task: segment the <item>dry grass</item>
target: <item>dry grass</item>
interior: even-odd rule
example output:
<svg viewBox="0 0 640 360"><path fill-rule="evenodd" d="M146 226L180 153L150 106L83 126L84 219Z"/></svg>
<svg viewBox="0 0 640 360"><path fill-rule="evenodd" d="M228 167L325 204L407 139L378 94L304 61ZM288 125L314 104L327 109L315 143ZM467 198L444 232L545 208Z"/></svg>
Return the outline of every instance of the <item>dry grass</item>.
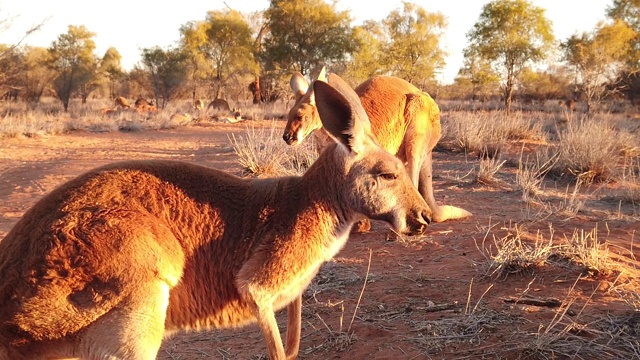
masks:
<svg viewBox="0 0 640 360"><path fill-rule="evenodd" d="M105 132L123 131L130 132L150 130L171 129L196 123L200 115L206 118L205 114L194 110L190 100L176 100L168 104L166 108L156 113L138 113L133 110L119 112L110 116L103 114L100 109L113 108L113 103L107 99L90 99L86 104L82 104L77 100L71 100L68 111L64 112L61 104L57 99L45 98L40 104L30 105L22 102L0 103L0 138L15 137L27 137L55 135L72 131ZM243 119L276 119L281 118L287 113L283 102L272 103L251 106L241 109ZM176 114L189 114L194 121L188 122L172 116Z"/></svg>
<svg viewBox="0 0 640 360"><path fill-rule="evenodd" d="M275 124L269 127L256 128L252 126L247 126L246 133L239 136L231 135L230 140L234 150L239 157L239 161L244 170L245 174L260 177L271 177L291 175L300 175L317 159L317 153L314 141L310 138L295 147L289 146L282 140L280 130Z"/></svg>
<svg viewBox="0 0 640 360"><path fill-rule="evenodd" d="M602 122L587 120L569 123L564 130L559 132L559 139L557 147L557 160L553 167L553 172L561 176L567 175L588 180L606 181L611 178L614 172L615 161L620 153L619 134L611 125Z"/></svg>
<svg viewBox="0 0 640 360"><path fill-rule="evenodd" d="M535 241L523 240L523 233L516 224L512 232L500 238L492 234L493 240L491 244L487 244L487 239L489 235L488 230L480 245L477 242L476 245L486 260L484 266L486 276L506 276L510 274L521 273L531 273L536 269L545 265L550 257L554 252L556 247L553 243L553 231L546 241L540 233L536 234Z"/></svg>
<svg viewBox="0 0 640 360"><path fill-rule="evenodd" d="M554 241L554 229L550 225L548 240L539 231L535 234L534 239L516 225L505 235L501 237L492 234L493 240L488 244L489 228L480 244L476 242L476 246L486 260L483 266L485 275L490 277L497 276L505 276L518 273L532 273L549 263L568 263L578 268L592 276L603 276L610 275L616 267L615 262L609 254L607 242L602 243L598 241L598 234L597 227L589 231L575 229L571 237L565 236L562 241Z"/></svg>
<svg viewBox="0 0 640 360"><path fill-rule="evenodd" d="M12 115L7 114L0 121L0 138L29 137L54 135L64 133L70 130L69 124L56 116L36 113L38 112L27 111L23 113Z"/></svg>
<svg viewBox="0 0 640 360"><path fill-rule="evenodd" d="M547 173L549 172L555 163L556 157L546 154L542 155L538 152L535 153L535 160L530 162L528 157L523 160L523 154L522 150L518 163L518 167L516 175L516 188L522 192L522 198L525 203L531 202L532 198L536 198L541 192L541 186ZM549 150L545 146L544 150Z"/></svg>
<svg viewBox="0 0 640 360"><path fill-rule="evenodd" d="M488 157L484 158L481 158L479 164L478 168L476 172L476 177L475 181L480 184L489 185L495 185L501 182L496 178L496 175L504 165L506 162L506 160L502 160L498 157Z"/></svg>
<svg viewBox="0 0 640 360"><path fill-rule="evenodd" d="M462 150L468 153L475 153L482 157L499 155L506 141L529 139L540 140L546 138L540 122L522 114L515 114L511 116L506 116L501 112L452 112L443 118L443 137L441 141L443 146L456 150Z"/></svg>
<svg viewBox="0 0 640 360"><path fill-rule="evenodd" d="M579 267L585 272L593 276L609 275L614 271L615 265L609 253L608 244L605 242L601 243L598 239L598 235L597 226L590 231L585 231L581 229L576 229L570 238L565 236L565 238L554 254L568 261L574 265Z"/></svg>

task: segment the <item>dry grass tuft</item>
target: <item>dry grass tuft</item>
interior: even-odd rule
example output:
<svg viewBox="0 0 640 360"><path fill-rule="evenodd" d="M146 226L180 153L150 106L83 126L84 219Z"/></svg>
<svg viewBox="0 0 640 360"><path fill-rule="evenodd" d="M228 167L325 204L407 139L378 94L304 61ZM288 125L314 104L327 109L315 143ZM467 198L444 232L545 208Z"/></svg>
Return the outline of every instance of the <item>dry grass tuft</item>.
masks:
<svg viewBox="0 0 640 360"><path fill-rule="evenodd" d="M593 276L610 275L614 269L614 263L609 253L607 242L601 243L598 240L597 226L590 231L586 232L582 230L575 229L570 239L565 236L565 241L559 246L555 254L561 258L567 260L573 264L579 266L586 272Z"/></svg>
<svg viewBox="0 0 640 360"><path fill-rule="evenodd" d="M522 193L522 200L527 203L540 194L542 184L546 175L554 165L557 158L556 156L550 156L547 154L542 155L538 152L536 152L535 160L531 162L529 161L528 157L523 161L521 152L516 175L516 186ZM549 150L546 147L544 151Z"/></svg>
<svg viewBox="0 0 640 360"><path fill-rule="evenodd" d="M618 133L610 124L594 121L585 120L580 122L568 123L566 129L558 134L559 138L557 149L557 160L553 168L554 172L561 176L567 175L588 180L606 181L612 177L616 159L620 152L618 140Z"/></svg>
<svg viewBox="0 0 640 360"><path fill-rule="evenodd" d="M502 160L497 157L488 157L486 158L481 158L479 164L476 174L476 178L475 181L480 184L489 185L494 185L500 182L497 180L496 175L506 162L506 160Z"/></svg>
<svg viewBox="0 0 640 360"><path fill-rule="evenodd" d="M293 175L300 175L310 167L317 157L317 153L314 142L309 139L298 146L294 147L289 146L281 139L280 130L275 124L267 128L256 128L252 126L248 126L245 134L239 136L231 135L230 140L234 150L239 157L239 161L244 170L245 174L260 177L271 177Z"/></svg>
<svg viewBox="0 0 640 360"><path fill-rule="evenodd" d="M532 118L518 113L508 117L501 112L453 112L443 119L443 133L442 146L451 148L455 150L462 150L468 153L476 153L480 156L500 153L505 143L511 140L533 139L538 140L546 138L539 122L532 121Z"/></svg>
<svg viewBox="0 0 640 360"><path fill-rule="evenodd" d="M556 247L553 243L553 231L551 231L551 235L548 240L544 240L541 234L537 232L535 242L532 243L527 240L523 240L523 233L517 225L513 228L513 232L502 237L497 237L493 234L493 244L486 245L488 234L488 230L480 245L476 243L476 245L486 260L485 267L485 275L490 276L499 275L504 276L517 273L529 273L546 264L550 256L553 254Z"/></svg>
<svg viewBox="0 0 640 360"><path fill-rule="evenodd" d="M576 266L592 276L604 276L612 274L615 268L615 263L609 254L608 245L597 240L597 227L588 232L576 229L570 238L565 237L559 244L554 243L554 231L552 227L549 228L549 237L545 240L540 232L536 233L534 241L526 239L527 235L516 225L508 234L502 237L493 236L492 244L487 244L489 229L479 245L476 241L476 246L486 260L484 265L485 275L491 277L495 275L502 276L519 273L531 273L548 263L560 260Z"/></svg>

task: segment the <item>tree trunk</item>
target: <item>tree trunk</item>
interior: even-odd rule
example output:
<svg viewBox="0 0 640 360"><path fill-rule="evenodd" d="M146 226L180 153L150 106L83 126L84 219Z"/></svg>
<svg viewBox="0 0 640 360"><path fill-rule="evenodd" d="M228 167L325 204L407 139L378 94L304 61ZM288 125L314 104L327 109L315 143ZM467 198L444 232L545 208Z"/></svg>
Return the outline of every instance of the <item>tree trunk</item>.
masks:
<svg viewBox="0 0 640 360"><path fill-rule="evenodd" d="M513 65L509 64L508 69L506 82L504 91L505 103L505 109L506 115L510 115L511 113L512 96L514 79L514 72Z"/></svg>

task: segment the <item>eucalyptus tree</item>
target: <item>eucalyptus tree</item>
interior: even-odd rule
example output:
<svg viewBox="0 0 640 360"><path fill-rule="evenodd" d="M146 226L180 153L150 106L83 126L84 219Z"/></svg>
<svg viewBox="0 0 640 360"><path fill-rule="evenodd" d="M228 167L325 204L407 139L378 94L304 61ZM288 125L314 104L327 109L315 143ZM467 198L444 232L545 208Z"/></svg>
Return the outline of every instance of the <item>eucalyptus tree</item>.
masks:
<svg viewBox="0 0 640 360"><path fill-rule="evenodd" d="M188 55L180 48L170 48L165 50L157 46L155 47L142 49L142 68L138 68L135 73L143 73L146 81L141 84L154 94L155 102L162 108L180 93L184 88L187 82L188 70Z"/></svg>
<svg viewBox="0 0 640 360"><path fill-rule="evenodd" d="M269 24L269 32L264 39L264 47L261 56L267 68L281 71L285 73L295 71L306 75L319 65L337 63L344 60L357 48L351 25L352 20L348 11L337 11L335 3L329 4L322 0L271 0L269 8L264 12Z"/></svg>
<svg viewBox="0 0 640 360"><path fill-rule="evenodd" d="M69 102L72 95L77 94L81 96L83 104L91 92L97 88L98 72L98 59L94 52L96 47L93 38L96 34L87 30L84 25L77 26L69 25L67 33L62 34L54 41L49 49L49 65L57 75L53 81L53 88L57 96L63 104L64 110L68 110Z"/></svg>
<svg viewBox="0 0 640 360"><path fill-rule="evenodd" d="M437 73L443 69L445 65L446 52L442 49L440 41L447 26L447 20L441 12L428 12L422 7L414 3L403 1L401 8L394 10L382 21L388 41L384 49L382 63L391 74L402 78L424 88L428 82L434 81Z"/></svg>
<svg viewBox="0 0 640 360"><path fill-rule="evenodd" d="M629 57L629 53L632 49L636 33L626 23L616 20L611 23L600 22L592 32L584 32L580 34L574 34L561 44L565 61L576 70L576 83L586 99L588 112L590 112L593 106L598 104L602 98L609 93L617 91L616 80Z"/></svg>
<svg viewBox="0 0 640 360"><path fill-rule="evenodd" d="M235 79L239 76L245 74L255 74L257 67L254 55L254 45L251 28L241 13L234 10L220 10L207 12L206 20L188 23L181 28L182 37L181 44L186 51L190 60L192 82L196 83L203 79L207 79L213 89L212 94L214 98L221 97L221 92L231 79Z"/></svg>
<svg viewBox="0 0 640 360"><path fill-rule="evenodd" d="M505 105L506 112L510 114L513 93L517 77L524 68L532 65L544 59L549 53L555 42L551 21L546 18L544 9L536 6L526 0L493 0L484 5L477 21L467 35L469 42L470 54L477 54L483 59L490 61L496 72L501 75L501 84Z"/></svg>

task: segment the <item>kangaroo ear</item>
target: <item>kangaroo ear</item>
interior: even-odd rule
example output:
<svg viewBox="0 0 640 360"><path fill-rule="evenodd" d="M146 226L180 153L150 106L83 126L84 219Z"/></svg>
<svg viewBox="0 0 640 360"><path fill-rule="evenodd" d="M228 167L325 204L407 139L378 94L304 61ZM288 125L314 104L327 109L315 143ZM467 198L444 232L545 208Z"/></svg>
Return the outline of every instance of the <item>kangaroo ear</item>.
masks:
<svg viewBox="0 0 640 360"><path fill-rule="evenodd" d="M302 74L298 73L294 73L290 80L290 85L294 93L297 102L301 97L305 95L309 87L308 83Z"/></svg>
<svg viewBox="0 0 640 360"><path fill-rule="evenodd" d="M371 125L365 110L364 109L361 104L359 96L356 93L342 78L337 75L332 73L328 77L328 83L334 88L340 92L349 102L353 104L358 104L353 108L357 113L358 117L362 123L362 125L367 133L371 133Z"/></svg>
<svg viewBox="0 0 640 360"><path fill-rule="evenodd" d="M327 82L326 70L326 66L323 66L318 74L316 78L316 80L318 80L322 81Z"/></svg>
<svg viewBox="0 0 640 360"><path fill-rule="evenodd" d="M369 124L369 121L362 107L359 99L353 90L347 86L350 91L355 95L355 99L349 95L348 97L328 83L316 80L313 84L316 100L316 105L320 118L325 129L340 143L344 145L351 151L355 153L362 153L369 138L367 130L363 123Z"/></svg>

